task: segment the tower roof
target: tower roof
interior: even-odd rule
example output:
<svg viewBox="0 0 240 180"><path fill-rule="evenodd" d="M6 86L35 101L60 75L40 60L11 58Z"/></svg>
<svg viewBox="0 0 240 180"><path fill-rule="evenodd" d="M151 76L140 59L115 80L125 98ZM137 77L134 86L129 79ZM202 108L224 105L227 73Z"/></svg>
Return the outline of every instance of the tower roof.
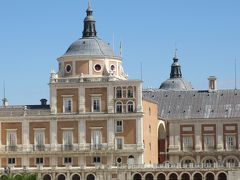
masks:
<svg viewBox="0 0 240 180"><path fill-rule="evenodd" d="M88 56L107 57L115 57L114 52L110 45L99 38L97 36L96 25L96 21L95 21L93 16L93 12L90 0L88 2L88 7L86 11L86 16L84 20L84 27L83 29L82 38L79 39L72 43L63 56Z"/></svg>
<svg viewBox="0 0 240 180"><path fill-rule="evenodd" d="M193 88L191 84L182 78L181 66L178 62L178 59L175 51L175 57L174 55L172 66L171 64L171 69L170 78L165 81L161 84L160 89L169 90L177 90L175 91L184 90L192 90Z"/></svg>

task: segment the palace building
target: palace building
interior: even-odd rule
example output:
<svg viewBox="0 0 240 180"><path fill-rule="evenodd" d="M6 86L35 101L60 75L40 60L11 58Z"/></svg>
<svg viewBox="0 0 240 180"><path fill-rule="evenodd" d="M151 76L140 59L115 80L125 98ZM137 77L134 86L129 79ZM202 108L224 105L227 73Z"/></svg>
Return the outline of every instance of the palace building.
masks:
<svg viewBox="0 0 240 180"><path fill-rule="evenodd" d="M141 80L129 80L122 65L122 57L116 55L109 45L97 36L96 23L93 17L93 10L89 2L83 30L82 37L71 44L66 53L57 59L59 68L57 73L51 71L49 84L50 92L50 105L46 99L41 99L41 105L10 106L4 96L3 105L0 109L0 174L1 178L10 174L21 176L26 173L37 174L38 180L190 180L237 180L240 174L240 134L240 90L217 90L216 77L209 77L209 89L204 91L194 90L191 84L182 78L181 67L176 56L174 57L169 79L162 83L159 89L143 89Z"/></svg>

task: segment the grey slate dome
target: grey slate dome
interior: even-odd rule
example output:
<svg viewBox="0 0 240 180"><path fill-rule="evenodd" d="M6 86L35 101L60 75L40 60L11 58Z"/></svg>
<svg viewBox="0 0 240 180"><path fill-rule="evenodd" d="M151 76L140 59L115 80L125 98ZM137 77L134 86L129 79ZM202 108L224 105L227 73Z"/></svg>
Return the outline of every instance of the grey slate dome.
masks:
<svg viewBox="0 0 240 180"><path fill-rule="evenodd" d="M167 90L175 90L179 91L184 90L192 90L193 88L191 84L183 79L184 78L171 78L165 81L161 84L160 89Z"/></svg>
<svg viewBox="0 0 240 180"><path fill-rule="evenodd" d="M86 12L87 15L84 20L84 25L82 38L79 39L70 45L70 46L64 55L65 56L85 56L110 57L114 57L114 53L112 48L106 43L104 41L97 37L96 25L96 21L94 20L92 7L91 6L90 2L89 0L88 8Z"/></svg>
<svg viewBox="0 0 240 180"><path fill-rule="evenodd" d="M173 65L172 63L171 68L170 79L168 79L162 83L159 89L168 90L182 91L183 90L192 90L193 88L191 84L183 79L182 76L180 63L179 65L178 60L175 53L175 57L173 59Z"/></svg>
<svg viewBox="0 0 240 180"><path fill-rule="evenodd" d="M114 53L112 49L109 45L99 38L95 37L84 37L80 39L71 44L70 46L64 55L65 56L73 56L77 55L88 56L97 56L110 57L114 57Z"/></svg>

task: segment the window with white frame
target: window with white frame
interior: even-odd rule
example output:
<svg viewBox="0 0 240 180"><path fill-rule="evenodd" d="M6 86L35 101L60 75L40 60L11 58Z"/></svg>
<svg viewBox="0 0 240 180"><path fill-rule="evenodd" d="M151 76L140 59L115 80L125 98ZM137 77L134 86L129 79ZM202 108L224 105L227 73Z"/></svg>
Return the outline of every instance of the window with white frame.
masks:
<svg viewBox="0 0 240 180"><path fill-rule="evenodd" d="M64 164L71 164L72 162L72 158L70 157L64 157Z"/></svg>
<svg viewBox="0 0 240 180"><path fill-rule="evenodd" d="M95 163L98 164L96 163L101 163L101 158L99 156L95 156L94 155L93 160L94 165Z"/></svg>
<svg viewBox="0 0 240 180"><path fill-rule="evenodd" d="M117 137L116 140L116 148L119 149L123 149L123 138L121 137Z"/></svg>
<svg viewBox="0 0 240 180"><path fill-rule="evenodd" d="M91 134L91 145L92 149L101 149L102 141L102 136L101 129L92 129Z"/></svg>
<svg viewBox="0 0 240 180"><path fill-rule="evenodd" d="M214 148L214 136L212 135L205 135L204 138L204 147L207 148Z"/></svg>
<svg viewBox="0 0 240 180"><path fill-rule="evenodd" d="M45 133L43 129L36 129L34 132L34 142L36 150L44 150L45 138Z"/></svg>
<svg viewBox="0 0 240 180"><path fill-rule="evenodd" d="M133 98L134 97L133 88L134 87L128 87L127 92L128 98Z"/></svg>
<svg viewBox="0 0 240 180"><path fill-rule="evenodd" d="M127 104L127 112L134 112L134 102L133 101L129 101Z"/></svg>
<svg viewBox="0 0 240 180"><path fill-rule="evenodd" d="M227 135L226 138L226 148L232 148L236 147L236 137L233 135Z"/></svg>
<svg viewBox="0 0 240 180"><path fill-rule="evenodd" d="M72 106L72 98L68 97L64 98L63 99L63 113L72 113L72 109L73 111Z"/></svg>
<svg viewBox="0 0 240 180"><path fill-rule="evenodd" d="M92 112L101 112L101 96L93 96L91 100L92 104L92 108L91 106Z"/></svg>
<svg viewBox="0 0 240 180"><path fill-rule="evenodd" d="M14 165L16 163L16 159L14 158L8 158L8 164L10 165Z"/></svg>
<svg viewBox="0 0 240 180"><path fill-rule="evenodd" d="M123 111L123 106L122 102L118 101L117 103L116 101L116 113L122 113Z"/></svg>
<svg viewBox="0 0 240 180"><path fill-rule="evenodd" d="M116 126L115 130L116 128L116 133L122 133L123 131L123 121L121 120L116 120L115 123L115 128Z"/></svg>
<svg viewBox="0 0 240 180"><path fill-rule="evenodd" d="M12 147L16 147L17 145L17 134L16 130L7 130L7 146Z"/></svg>
<svg viewBox="0 0 240 180"><path fill-rule="evenodd" d="M71 129L65 129L67 130L63 130L63 146L64 150L72 150L73 140L73 133Z"/></svg>
<svg viewBox="0 0 240 180"><path fill-rule="evenodd" d="M193 140L192 136L183 136L182 139L182 144L183 148L192 148L193 146Z"/></svg>
<svg viewBox="0 0 240 180"><path fill-rule="evenodd" d="M116 90L116 98L122 98L122 88L121 87L117 87Z"/></svg>
<svg viewBox="0 0 240 180"><path fill-rule="evenodd" d="M36 163L37 165L41 165L45 162L42 161L44 161L42 157L40 158L36 158Z"/></svg>

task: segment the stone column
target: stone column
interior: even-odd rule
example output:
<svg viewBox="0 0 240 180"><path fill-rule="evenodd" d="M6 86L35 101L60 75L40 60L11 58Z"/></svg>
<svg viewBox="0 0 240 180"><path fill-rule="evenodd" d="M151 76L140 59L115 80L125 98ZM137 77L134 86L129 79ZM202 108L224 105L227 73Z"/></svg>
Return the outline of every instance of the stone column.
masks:
<svg viewBox="0 0 240 180"><path fill-rule="evenodd" d="M142 83L140 83L139 86L136 87L136 92L137 106L137 112L142 112L143 111L142 102Z"/></svg>
<svg viewBox="0 0 240 180"><path fill-rule="evenodd" d="M29 146L29 123L25 118L22 122L22 138L23 150L26 151L28 150Z"/></svg>
<svg viewBox="0 0 240 180"><path fill-rule="evenodd" d="M136 141L138 142L136 142L138 146L138 148L144 148L142 147L143 145L143 118L139 117L136 119Z"/></svg>
<svg viewBox="0 0 240 180"><path fill-rule="evenodd" d="M51 150L56 150L58 142L57 144L57 122L55 118L52 118L50 122L50 127L51 131L50 132L50 136Z"/></svg>
<svg viewBox="0 0 240 180"><path fill-rule="evenodd" d="M195 150L197 151L201 151L202 149L201 133L201 126L198 122L195 126Z"/></svg>
<svg viewBox="0 0 240 180"><path fill-rule="evenodd" d="M56 89L54 85L55 84L50 84L50 102L51 112L52 114L56 114L57 112L57 96Z"/></svg>
<svg viewBox="0 0 240 180"><path fill-rule="evenodd" d="M79 89L79 103L78 101L79 107L79 113L84 113L85 111L85 90L84 86L81 85Z"/></svg>
<svg viewBox="0 0 240 180"><path fill-rule="evenodd" d="M218 121L217 124L216 128L218 129L216 131L217 135L216 133L217 141L217 150L221 151L221 149L222 151L224 146L223 145L223 125L221 121Z"/></svg>
<svg viewBox="0 0 240 180"><path fill-rule="evenodd" d="M108 85L107 91L108 95L107 93L107 99L108 113L114 113L114 101L113 100L114 96L114 92L113 87L109 86Z"/></svg>
<svg viewBox="0 0 240 180"><path fill-rule="evenodd" d="M115 133L114 119L110 118L112 119L108 119L107 123L109 124L107 124L108 128L108 147L110 148L114 148Z"/></svg>
<svg viewBox="0 0 240 180"><path fill-rule="evenodd" d="M79 137L79 141L80 149L84 149L85 148L86 140L86 120L84 119L80 119L78 123L79 128L78 126Z"/></svg>

